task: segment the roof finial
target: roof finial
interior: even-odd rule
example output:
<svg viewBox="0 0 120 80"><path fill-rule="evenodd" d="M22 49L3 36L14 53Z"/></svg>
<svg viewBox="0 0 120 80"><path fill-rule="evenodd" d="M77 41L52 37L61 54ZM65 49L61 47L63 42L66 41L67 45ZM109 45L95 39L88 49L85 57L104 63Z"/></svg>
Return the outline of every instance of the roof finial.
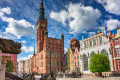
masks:
<svg viewBox="0 0 120 80"><path fill-rule="evenodd" d="M98 28L98 34L100 31L98 26Z"/></svg>

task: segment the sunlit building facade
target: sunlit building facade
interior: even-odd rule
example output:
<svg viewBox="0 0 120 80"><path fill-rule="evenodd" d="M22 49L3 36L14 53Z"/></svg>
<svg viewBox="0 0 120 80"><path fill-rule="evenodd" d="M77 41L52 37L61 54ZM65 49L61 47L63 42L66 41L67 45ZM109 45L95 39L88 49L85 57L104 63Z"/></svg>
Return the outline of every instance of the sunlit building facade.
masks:
<svg viewBox="0 0 120 80"><path fill-rule="evenodd" d="M117 26L117 32L116 36L113 32L113 34L111 33L112 38L110 42L111 48L110 49L112 57L113 71L120 71L120 27Z"/></svg>
<svg viewBox="0 0 120 80"><path fill-rule="evenodd" d="M106 30L104 26L104 31L102 32L101 33L98 29L98 33L95 35L88 38L84 39L84 37L82 37L82 41L80 41L80 45L81 43L80 48L80 54L79 52L80 56L80 60L81 68L81 72L86 73L90 73L89 66L89 61L93 55L97 53L101 54L102 53L108 56L110 61L110 67L111 71L113 71L112 58L112 56L109 50L110 48L110 36L106 35Z"/></svg>

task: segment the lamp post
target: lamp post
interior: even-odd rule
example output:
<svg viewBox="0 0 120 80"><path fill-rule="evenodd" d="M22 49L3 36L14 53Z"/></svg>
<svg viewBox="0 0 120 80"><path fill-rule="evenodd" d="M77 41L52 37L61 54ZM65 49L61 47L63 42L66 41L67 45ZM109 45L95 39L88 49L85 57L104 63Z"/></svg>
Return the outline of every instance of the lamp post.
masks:
<svg viewBox="0 0 120 80"><path fill-rule="evenodd" d="M106 60L104 58L104 64ZM106 77L106 71L105 73L105 79ZM105 67L104 66L104 68L105 68Z"/></svg>

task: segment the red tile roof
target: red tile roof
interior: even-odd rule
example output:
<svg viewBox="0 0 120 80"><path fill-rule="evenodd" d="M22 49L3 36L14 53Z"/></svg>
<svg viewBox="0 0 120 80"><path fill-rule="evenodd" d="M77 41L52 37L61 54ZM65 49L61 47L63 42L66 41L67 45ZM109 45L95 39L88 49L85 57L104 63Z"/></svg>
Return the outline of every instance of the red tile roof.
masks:
<svg viewBox="0 0 120 80"><path fill-rule="evenodd" d="M75 41L79 41L75 38L70 41L70 42Z"/></svg>
<svg viewBox="0 0 120 80"><path fill-rule="evenodd" d="M96 32L96 35L101 33L102 32L98 32L97 34Z"/></svg>

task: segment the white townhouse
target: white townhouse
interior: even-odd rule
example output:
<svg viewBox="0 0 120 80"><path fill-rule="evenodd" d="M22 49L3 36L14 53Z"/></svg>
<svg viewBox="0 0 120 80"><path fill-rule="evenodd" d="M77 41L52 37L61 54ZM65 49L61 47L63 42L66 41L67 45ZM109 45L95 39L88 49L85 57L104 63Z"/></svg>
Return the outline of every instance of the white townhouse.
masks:
<svg viewBox="0 0 120 80"><path fill-rule="evenodd" d="M92 56L97 53L100 53L98 54L102 53L106 55L108 55L110 61L110 65L111 71L113 71L112 58L112 57L109 50L110 47L109 36L106 35L106 30L104 26L104 31L102 32L101 33L98 29L98 33L95 35L88 38L84 39L84 37L82 37L82 41L80 41L80 52L79 52L81 59L80 57L81 61L80 59L81 68L81 72L86 73L91 73L89 69L89 61Z"/></svg>

